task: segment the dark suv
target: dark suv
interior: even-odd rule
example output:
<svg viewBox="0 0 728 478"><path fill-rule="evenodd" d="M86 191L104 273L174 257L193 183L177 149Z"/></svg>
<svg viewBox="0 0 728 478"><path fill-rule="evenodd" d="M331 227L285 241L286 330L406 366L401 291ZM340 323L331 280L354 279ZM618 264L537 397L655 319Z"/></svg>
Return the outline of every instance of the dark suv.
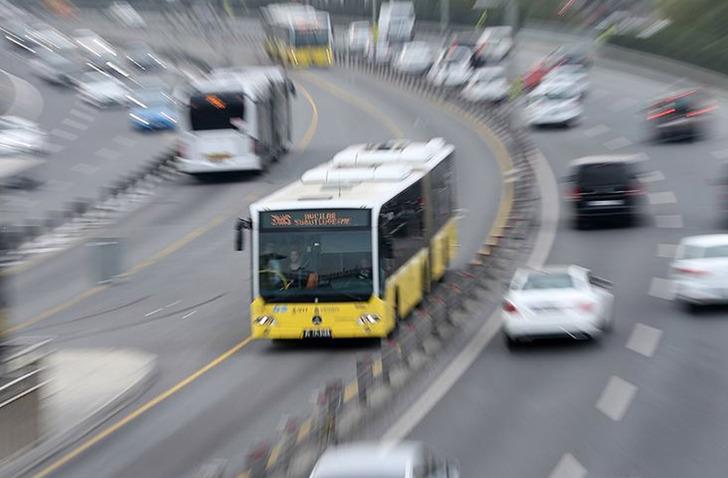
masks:
<svg viewBox="0 0 728 478"><path fill-rule="evenodd" d="M647 108L647 121L656 140L671 139L693 139L700 138L706 131L707 125L710 118L710 113L716 109L716 104L710 100L706 94L699 90L688 90L670 95L655 102Z"/></svg>
<svg viewBox="0 0 728 478"><path fill-rule="evenodd" d="M640 215L643 191L634 162L631 157L613 157L605 156L584 158L574 161L571 166L571 174L567 179L568 184L567 197L573 204L574 218L576 227L581 229L590 224L593 220L612 218L623 219L633 223Z"/></svg>

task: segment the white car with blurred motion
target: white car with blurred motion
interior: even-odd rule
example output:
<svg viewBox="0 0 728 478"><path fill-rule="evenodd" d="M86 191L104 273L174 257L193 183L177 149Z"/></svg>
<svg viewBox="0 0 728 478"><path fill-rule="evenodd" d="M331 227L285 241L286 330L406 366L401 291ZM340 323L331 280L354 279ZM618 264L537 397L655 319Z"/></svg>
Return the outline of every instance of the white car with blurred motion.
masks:
<svg viewBox="0 0 728 478"><path fill-rule="evenodd" d="M369 54L372 42L372 34L368 21L357 21L350 24L347 34L347 50L350 55L360 55L365 56Z"/></svg>
<svg viewBox="0 0 728 478"><path fill-rule="evenodd" d="M29 120L15 116L0 116L0 156L4 156L22 154L42 154L46 152L47 140L47 134L35 123Z"/></svg>
<svg viewBox="0 0 728 478"><path fill-rule="evenodd" d="M583 113L583 108L578 91L574 90L573 85L569 82L560 82L554 81L541 84L526 96L525 114L527 123L532 126L549 125L564 125L568 126L580 120Z"/></svg>
<svg viewBox="0 0 728 478"><path fill-rule="evenodd" d="M98 107L108 107L126 105L129 103L129 89L119 80L106 73L97 71L92 71L85 73L79 77L77 88L80 96L83 101Z"/></svg>
<svg viewBox="0 0 728 478"><path fill-rule="evenodd" d="M687 305L693 311L702 305L715 304L728 304L728 234L692 236L684 238L678 246L674 260L671 265L671 276L675 299Z"/></svg>
<svg viewBox="0 0 728 478"><path fill-rule="evenodd" d="M327 449L319 459L310 475L310 478L414 478L418 477L437 478L459 478L459 471L455 463L438 457L431 449L422 443L412 442L389 443L385 442L360 442L341 445Z"/></svg>
<svg viewBox="0 0 728 478"><path fill-rule="evenodd" d="M461 96L468 101L478 102L482 101L493 102L499 102L507 99L509 91L509 84L503 67L486 67L477 69L461 92Z"/></svg>
<svg viewBox="0 0 728 478"><path fill-rule="evenodd" d="M433 49L425 42L416 41L407 43L403 46L397 57L393 63L393 67L400 72L411 74L423 74L432 66L434 59Z"/></svg>
<svg viewBox="0 0 728 478"><path fill-rule="evenodd" d="M455 46L446 49L442 52L429 72L427 77L430 82L436 86L453 87L457 87L465 85L473 74L471 63L472 52L469 47Z"/></svg>
<svg viewBox="0 0 728 478"><path fill-rule="evenodd" d="M573 265L563 266L548 266L540 270L519 269L516 273L504 300L502 312L504 335L509 346L521 341L548 337L595 338L612 328L614 319L614 297L610 291L611 283L594 275L588 270L582 267Z"/></svg>
<svg viewBox="0 0 728 478"><path fill-rule="evenodd" d="M576 64L565 64L555 68L545 75L541 83L547 85L551 82L558 84L561 83L570 85L579 96L586 96L590 86L589 76L587 70L584 66Z"/></svg>

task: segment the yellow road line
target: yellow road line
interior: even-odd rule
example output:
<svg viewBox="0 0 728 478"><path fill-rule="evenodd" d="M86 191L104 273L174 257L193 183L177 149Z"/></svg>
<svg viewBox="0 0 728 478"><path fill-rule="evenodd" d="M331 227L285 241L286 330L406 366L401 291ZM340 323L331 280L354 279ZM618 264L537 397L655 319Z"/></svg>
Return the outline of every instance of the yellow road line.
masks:
<svg viewBox="0 0 728 478"><path fill-rule="evenodd" d="M403 130L387 116L369 103L349 93L335 85L321 78L305 72L298 73L312 83L327 91L331 94L343 100L364 111L382 124L397 138L401 138L405 137Z"/></svg>
<svg viewBox="0 0 728 478"><path fill-rule="evenodd" d="M282 449L282 445L283 444L279 443L271 450L271 453L268 460L266 464L266 469L269 469L273 467L277 461L279 456Z"/></svg>
<svg viewBox="0 0 728 478"><path fill-rule="evenodd" d="M192 374L157 396L143 404L121 420L106 428L61 457L57 460L34 475L33 478L43 478L54 472L84 452L151 409L169 398L196 380L209 371L216 367L242 349L252 341L252 337L246 337L228 350Z"/></svg>
<svg viewBox="0 0 728 478"><path fill-rule="evenodd" d="M310 123L308 128L299 142L297 146L297 150L303 151L307 148L317 131L319 115L317 106L310 93L305 87L298 85L298 89L300 89L306 98L312 109L312 114Z"/></svg>
<svg viewBox="0 0 728 478"><path fill-rule="evenodd" d="M301 442L307 438L312 428L313 423L313 419L309 417L301 426L297 438L297 443Z"/></svg>
<svg viewBox="0 0 728 478"><path fill-rule="evenodd" d="M350 383L345 387L343 399L344 403L348 402L354 398L358 393L358 386L356 382L356 381Z"/></svg>
<svg viewBox="0 0 728 478"><path fill-rule="evenodd" d="M379 377L377 376L381 375L383 366L381 358L378 358L373 361L372 368L372 372L374 377Z"/></svg>

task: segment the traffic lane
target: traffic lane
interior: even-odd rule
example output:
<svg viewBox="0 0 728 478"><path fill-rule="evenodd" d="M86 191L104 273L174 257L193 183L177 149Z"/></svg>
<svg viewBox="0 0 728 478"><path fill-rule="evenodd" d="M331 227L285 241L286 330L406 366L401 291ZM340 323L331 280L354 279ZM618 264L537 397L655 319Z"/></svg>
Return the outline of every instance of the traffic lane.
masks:
<svg viewBox="0 0 728 478"><path fill-rule="evenodd" d="M228 456L235 462L233 467L242 467L240 451L249 448L257 438L269 435L275 428L282 415L288 413L306 413L310 405L309 398L312 391L332 377L350 376L355 353L373 347L369 342L339 343L322 348L305 344L294 344L282 349L260 341L249 346L241 353L251 354L257 359L264 354L266 366L248 381L232 382L230 377L245 377L238 368L250 370L250 362L225 361L212 376L236 390L226 393L234 397L246 397L255 389L266 404L265 410L240 407L240 399L223 398L217 395L218 384L202 401L197 392L179 394L174 403L160 405L159 418L156 410L150 412L148 419L130 427L143 429L143 435L132 434L128 439L122 434L112 442L101 445L102 449L125 450L124 453L102 452L83 459L83 470L96 470L95 466L108 466L108 456L125 455L112 465L120 476L129 476L144 470L160 476L180 476L192 471L199 465L201 456ZM169 342L168 334L169 326L160 325L165 321L172 322L186 320L199 321L199 327L210 328L205 318L211 316L227 322L220 327L221 340L230 340L230 331L248 327L247 311L249 285L241 278L238 290L208 304L194 316L182 319L182 310L173 317L164 317L158 326L151 324L145 325L145 337L155 336L154 327L161 329L157 341ZM197 288L208 287L215 292L232 290L230 278L238 275L230 263L231 270L218 272L212 268L208 279L195 277L194 284ZM197 264L209 264L229 249L228 237L216 237L209 257L198 257L191 261ZM351 136L353 127L342 119L341 104L333 105L338 114L332 118L330 127L322 123L320 129L335 136L339 127ZM148 271L162 277L178 277L189 267L184 262L163 261L180 271L164 272ZM144 310L154 312L154 307L173 304L171 296L152 303L145 301ZM355 141L370 141L379 134L367 134L361 117L356 122L358 130L364 137ZM281 397L279 376L289 377L289 369L298 380L287 380L285 397ZM190 344L200 339L193 321L185 334ZM181 347L180 357L175 356L175 368L190 355L189 348ZM179 455L179 459L159 464L160 453ZM238 264L242 278L246 277L247 258L242 257ZM189 410L193 403L200 416L190 416ZM175 284L175 290L187 290L183 279L181 284ZM315 86L307 85L315 96L321 98ZM169 425L168 412L175 415L174 425ZM123 323L123 317L107 321L116 324ZM316 147L311 147L313 157L320 157ZM145 446L140 446L139 436L146 436ZM194 253L205 254L202 244ZM325 102L318 101L322 111L326 110ZM382 128L377 122L371 122L371 127ZM336 360L331 360L332 353L337 353ZM181 302L169 308L182 307ZM150 289L140 286L139 292ZM336 145L335 151L346 145ZM174 411L165 411L169 405ZM190 388L199 389L195 383ZM404 131L409 137L413 132Z"/></svg>
<svg viewBox="0 0 728 478"><path fill-rule="evenodd" d="M312 157L303 165L298 165L297 160L300 155L293 151L279 162L270 173L261 176L254 174L237 176L227 181L199 181L190 176L182 175L154 186L152 197L133 212L119 219L117 224L97 234L124 238L123 264L129 269L174 247L187 242L199 232L208 230L214 220L222 215L226 217L245 213L243 199L251 188L270 187L271 180L280 174L289 179L300 169L320 161L320 157ZM12 321L15 326L34 320L45 311L71 300L93 285L89 249L83 246L73 248L48 258L30 258L38 261L35 265L15 275L12 282L13 297ZM293 103L292 114L293 139L298 145L312 127L313 109L304 96L300 94ZM139 143L130 148L142 148L145 144ZM146 137L132 134L129 139ZM116 160L122 162L127 160L122 156Z"/></svg>
<svg viewBox="0 0 728 478"><path fill-rule="evenodd" d="M404 115L410 119L410 127L419 139L427 140L432 138L441 137L456 147L456 179L457 207L460 211L459 228L460 251L454 267L459 267L467 263L481 247L495 220L501 200L502 178L496 159L485 143L481 132L467 120L445 110L430 101L396 86L391 86L358 73L341 69L332 69L325 77L348 91L357 92L388 116Z"/></svg>
<svg viewBox="0 0 728 478"><path fill-rule="evenodd" d="M130 287L112 288L54 318L54 323L67 322L69 326L58 326L58 342L64 346L88 346L105 343L138 346L159 354L162 377L149 394L157 393L223 351L232 342L246 336L249 326L247 311L249 304L249 256L232 252L231 222L221 224L195 241L194 247L185 248L154 266L144 270L130 280ZM167 423L166 415L159 421L155 410L148 413L140 423L151 419L157 434L150 434L145 427L141 433L134 432L130 442L116 440L103 444L87 457L69 467L70 476L87 476L86 469L95 470L98 465L105 470L124 469L137 461L155 476L177 476L157 468L179 467L180 473L195 469L197 462L160 463L157 455L148 451L159 440L163 446L170 428L187 424L197 416L189 411L218 413L215 403L202 402L196 397L193 408L185 401L179 406L176 401L159 407L171 406L176 419L174 424ZM388 135L377 122L365 122L366 115L338 99L328 99L307 84L316 98L321 116L318 132L310 148L301 154L292 154L289 163L275 166L271 174L263 176L270 183L265 185L271 190L289 181L306 169L319 164L350 143ZM226 300L210 301L194 315L182 320L182 314L174 314L177 321L186 320L184 328L166 317L155 321L155 316L165 315L162 311L148 315L160 306L170 305L169 311L188 303L185 290L200 292L200 300L194 294L195 303L225 291ZM284 361L298 363L297 376L305 376L304 370L317 370L320 375L348 375L352 360L335 361L336 370L318 363L309 363L305 348L297 359L288 358ZM301 411L306 409L309 394L316 385L324 380L309 375L311 382L307 382L298 390L274 380L267 399L274 402L280 398L280 386L284 386ZM239 399L231 413L248 413L260 421L261 430L273 430L283 410L293 408L292 403L285 403L265 414L258 410L240 409ZM233 383L245 390L261 389L264 394L267 378L257 375L254 383ZM181 447L193 439L175 434L169 439ZM87 335L94 327L113 324L114 329ZM327 347L322 350L314 348L317 357L326 357L332 350ZM205 436L195 446L203 448L215 437ZM238 211L245 211L247 204L238 196L236 203ZM222 380L228 382L240 373L224 373ZM208 401L214 402L219 397L207 391ZM267 351L271 345L263 342L255 345ZM330 144L329 135L339 138L339 144ZM212 318L219 327L213 326L204 318ZM96 315L99 310L110 310L109 314ZM154 301L143 298L152 291ZM96 316L97 321L85 320L85 316ZM353 116L350 121L342 121L342 116ZM215 345L195 347L195 343ZM149 319L140 326L134 322ZM87 334L73 338L72 333ZM65 343L64 334L72 339ZM119 471L121 475L128 476L127 471ZM283 171L278 178L276 171Z"/></svg>

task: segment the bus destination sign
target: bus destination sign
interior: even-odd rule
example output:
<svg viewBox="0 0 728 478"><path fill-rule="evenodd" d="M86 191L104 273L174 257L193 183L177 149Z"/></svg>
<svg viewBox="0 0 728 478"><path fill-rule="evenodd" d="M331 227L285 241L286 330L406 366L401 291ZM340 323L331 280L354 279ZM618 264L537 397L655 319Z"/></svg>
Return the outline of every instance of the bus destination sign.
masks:
<svg viewBox="0 0 728 478"><path fill-rule="evenodd" d="M261 213L261 225L263 229L275 229L292 228L290 229L324 227L328 228L345 227L366 227L370 225L370 211L365 209L318 209L314 210L295 210L264 212Z"/></svg>

